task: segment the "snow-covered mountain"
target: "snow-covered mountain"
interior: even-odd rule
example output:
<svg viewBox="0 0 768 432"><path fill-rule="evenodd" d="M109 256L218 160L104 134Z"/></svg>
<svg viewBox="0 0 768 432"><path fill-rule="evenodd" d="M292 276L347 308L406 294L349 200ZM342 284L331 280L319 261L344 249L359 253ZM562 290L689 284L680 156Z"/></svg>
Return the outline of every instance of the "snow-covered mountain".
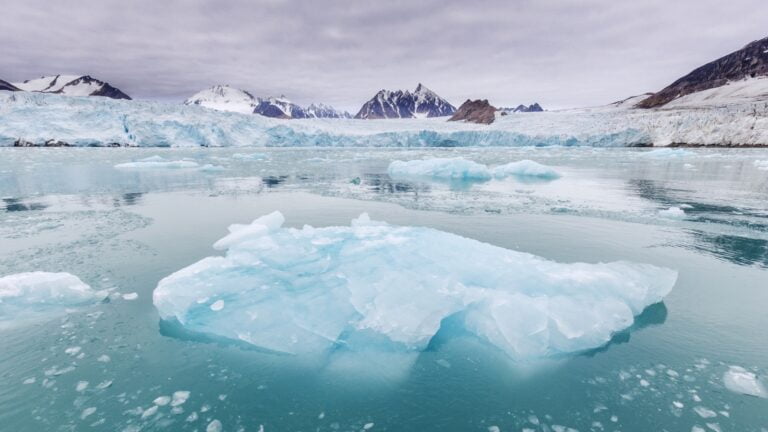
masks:
<svg viewBox="0 0 768 432"><path fill-rule="evenodd" d="M0 79L0 90L15 91L19 91L19 89L10 83L6 81Z"/></svg>
<svg viewBox="0 0 768 432"><path fill-rule="evenodd" d="M200 91L184 101L184 105L197 105L222 111L228 111L249 114L253 113L259 102L253 95L246 91L230 87L227 85L216 85L208 89Z"/></svg>
<svg viewBox="0 0 768 432"><path fill-rule="evenodd" d="M397 91L381 90L371 99L363 105L355 117L359 119L411 118L450 116L457 111L455 107L432 91L419 83L414 92L398 90Z"/></svg>
<svg viewBox="0 0 768 432"><path fill-rule="evenodd" d="M643 108L652 108L664 106L674 100L695 93L721 87L733 82L763 77L768 77L768 37L750 43L743 48L700 67L672 83L667 87L640 102L636 107ZM751 81L745 85L741 84L738 92L726 91L731 95L731 99L738 94L741 100L747 102L757 97L759 101L765 93L765 86L758 81ZM715 94L709 92L711 103ZM688 102L692 102L691 97Z"/></svg>
<svg viewBox="0 0 768 432"><path fill-rule="evenodd" d="M537 103L534 103L528 106L521 104L514 108L510 107L505 107L498 109L505 113L531 112L544 112L543 108Z"/></svg>
<svg viewBox="0 0 768 432"><path fill-rule="evenodd" d="M259 103L255 108L254 113L268 117L290 119L306 118L308 117L303 107L293 103L284 96L279 97L271 97L263 99L259 99Z"/></svg>
<svg viewBox="0 0 768 432"><path fill-rule="evenodd" d="M57 75L53 76L47 76L12 84L17 88L24 91L62 94L69 96L101 96L116 99L131 99L127 94L105 82L91 77L87 75Z"/></svg>
<svg viewBox="0 0 768 432"><path fill-rule="evenodd" d="M352 118L351 114L345 111L341 111L329 106L321 103L317 104L312 103L305 110L307 118Z"/></svg>

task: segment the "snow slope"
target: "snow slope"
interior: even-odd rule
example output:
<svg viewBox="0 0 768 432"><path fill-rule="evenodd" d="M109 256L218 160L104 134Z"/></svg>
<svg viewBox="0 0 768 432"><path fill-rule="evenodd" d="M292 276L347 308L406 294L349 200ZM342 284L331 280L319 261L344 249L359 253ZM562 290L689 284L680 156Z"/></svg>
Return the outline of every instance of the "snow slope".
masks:
<svg viewBox="0 0 768 432"><path fill-rule="evenodd" d="M748 103L768 103L768 77L756 77L736 81L732 81L722 86L689 94L673 100L662 107L664 108L697 108L728 105Z"/></svg>
<svg viewBox="0 0 768 432"><path fill-rule="evenodd" d="M197 105L216 110L236 112L246 114L252 114L258 102L249 92L224 85L217 85L208 89L200 91L184 101L184 105Z"/></svg>
<svg viewBox="0 0 768 432"><path fill-rule="evenodd" d="M127 94L105 82L91 77L87 75L57 75L53 76L48 76L13 84L22 91L34 92L55 93L70 96L102 96L117 99L131 99Z"/></svg>
<svg viewBox="0 0 768 432"><path fill-rule="evenodd" d="M535 146L547 145L626 146L649 145L665 146L675 143L698 145L768 145L768 108L765 103L687 108L639 110L610 107L501 116L491 125L447 121L443 118L373 120L337 119L304 119L284 120L231 112L214 111L193 105L175 105L152 102L115 100L107 98L64 97L56 94L0 91L0 145L43 145L48 141L59 141L70 145L183 146L368 146L407 147L440 146Z"/></svg>

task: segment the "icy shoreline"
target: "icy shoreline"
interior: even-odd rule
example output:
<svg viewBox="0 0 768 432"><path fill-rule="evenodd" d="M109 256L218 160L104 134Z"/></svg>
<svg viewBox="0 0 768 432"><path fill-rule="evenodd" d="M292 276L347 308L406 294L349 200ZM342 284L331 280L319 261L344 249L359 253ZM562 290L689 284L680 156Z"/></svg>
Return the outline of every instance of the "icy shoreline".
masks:
<svg viewBox="0 0 768 432"><path fill-rule="evenodd" d="M445 118L372 120L333 119L282 120L255 115L216 111L200 107L140 101L123 101L104 98L66 97L53 94L15 93L0 91L0 146L61 146L212 147L235 146L290 147L438 147L583 146L606 147L681 146L761 147L768 144L768 105L762 103L644 110L609 107L501 116L491 125L456 122L445 122Z"/></svg>

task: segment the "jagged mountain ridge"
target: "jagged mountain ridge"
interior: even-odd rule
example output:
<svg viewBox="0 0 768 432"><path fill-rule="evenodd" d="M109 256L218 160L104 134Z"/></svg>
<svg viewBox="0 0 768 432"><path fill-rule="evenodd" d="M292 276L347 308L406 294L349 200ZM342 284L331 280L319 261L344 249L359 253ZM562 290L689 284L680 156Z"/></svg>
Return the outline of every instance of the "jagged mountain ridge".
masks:
<svg viewBox="0 0 768 432"><path fill-rule="evenodd" d="M88 75L53 75L12 84L18 89L24 91L50 93L60 94L68 96L100 96L115 99L120 99L131 100L131 97L119 89L106 82L96 79Z"/></svg>
<svg viewBox="0 0 768 432"><path fill-rule="evenodd" d="M508 107L504 107L498 109L505 113L531 112L543 112L544 110L540 105L540 104L536 102L528 106L521 104L514 108Z"/></svg>
<svg viewBox="0 0 768 432"><path fill-rule="evenodd" d="M279 97L260 98L254 97L250 92L225 85L216 85L208 89L199 92L184 101L184 105L197 105L216 110L237 112L247 114L259 114L267 117L288 119L307 118L351 118L350 114L344 111L337 110L330 106L322 104L312 104L306 108L300 106L292 102L283 96Z"/></svg>
<svg viewBox="0 0 768 432"><path fill-rule="evenodd" d="M636 105L639 108L653 108L662 106L674 100L689 94L723 86L733 81L764 76L768 76L768 37L747 44L743 48L702 66L682 77L660 91L643 100Z"/></svg>
<svg viewBox="0 0 768 432"><path fill-rule="evenodd" d="M449 116L456 112L455 107L419 82L414 92L398 90L392 91L382 89L361 107L355 118L360 119L412 118Z"/></svg>
<svg viewBox="0 0 768 432"><path fill-rule="evenodd" d="M13 91L21 91L17 87L10 83L1 79L0 80L0 90Z"/></svg>

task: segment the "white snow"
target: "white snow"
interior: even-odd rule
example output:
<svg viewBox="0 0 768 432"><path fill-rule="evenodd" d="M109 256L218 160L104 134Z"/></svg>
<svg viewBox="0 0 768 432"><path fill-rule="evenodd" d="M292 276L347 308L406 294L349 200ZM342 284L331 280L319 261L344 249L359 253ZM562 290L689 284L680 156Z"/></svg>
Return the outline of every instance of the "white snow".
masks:
<svg viewBox="0 0 768 432"><path fill-rule="evenodd" d="M287 353L320 353L338 345L350 350L369 349L396 351L423 350L447 317L455 317L463 328L518 359L537 358L603 346L615 332L628 328L643 308L662 300L676 282L676 271L630 262L562 264L429 228L395 226L370 220L364 213L349 226L282 228L284 217L277 211L246 225L231 225L229 235L215 244L218 249L227 249L225 256L208 257L161 280L152 297L162 319L182 325L192 332L249 343L265 349ZM226 313L211 311L214 301L197 302L202 298L226 298Z"/></svg>
<svg viewBox="0 0 768 432"><path fill-rule="evenodd" d="M742 104L746 102L758 103L763 102L768 102L768 77L754 77L730 82L725 85L718 87L689 94L676 99L664 105L664 108L699 108L713 106L722 106L736 104Z"/></svg>
<svg viewBox="0 0 768 432"><path fill-rule="evenodd" d="M392 178L403 177L427 177L447 179L463 179L486 180L491 179L491 173L486 166L460 157L456 158L434 158L421 160L401 161L398 160L391 162L388 168L388 173Z"/></svg>
<svg viewBox="0 0 768 432"><path fill-rule="evenodd" d="M13 85L20 89L25 91L46 92L55 92L61 90L67 84L81 77L80 75L54 75L52 76L47 76L18 83L13 83Z"/></svg>
<svg viewBox="0 0 768 432"><path fill-rule="evenodd" d="M10 325L40 315L65 312L69 308L95 303L102 300L106 297L106 293L95 291L74 275L67 273L30 272L9 275L0 278L0 326ZM77 352L70 353L73 355L80 351L79 347L72 347L77 348Z"/></svg>
<svg viewBox="0 0 768 432"><path fill-rule="evenodd" d="M215 110L226 111L248 114L252 114L258 102L251 94L245 91L224 85L217 85L208 89L200 91L184 101L184 105L197 105Z"/></svg>
<svg viewBox="0 0 768 432"><path fill-rule="evenodd" d="M729 370L724 373L723 380L726 388L731 391L736 393L763 398L768 398L768 391L763 381L758 378L756 374L738 366L730 366Z"/></svg>

